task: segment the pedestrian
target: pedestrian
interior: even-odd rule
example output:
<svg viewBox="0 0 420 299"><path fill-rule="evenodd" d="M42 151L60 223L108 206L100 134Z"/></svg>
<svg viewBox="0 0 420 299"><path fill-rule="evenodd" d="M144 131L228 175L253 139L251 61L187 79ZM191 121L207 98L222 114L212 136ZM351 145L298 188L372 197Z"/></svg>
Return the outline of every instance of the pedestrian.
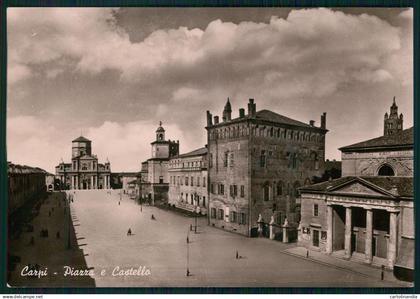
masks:
<svg viewBox="0 0 420 299"><path fill-rule="evenodd" d="M307 250L306 254L306 258L309 258L309 250Z"/></svg>
<svg viewBox="0 0 420 299"><path fill-rule="evenodd" d="M189 237L187 235L187 239L186 240L188 245L189 241Z"/></svg>
<svg viewBox="0 0 420 299"><path fill-rule="evenodd" d="M384 271L385 267L383 264L381 267L381 280L384 280Z"/></svg>
<svg viewBox="0 0 420 299"><path fill-rule="evenodd" d="M129 228L127 234L127 236L131 236L132 234L131 228Z"/></svg>
<svg viewBox="0 0 420 299"><path fill-rule="evenodd" d="M153 214L151 216L151 220L156 220Z"/></svg>
<svg viewBox="0 0 420 299"><path fill-rule="evenodd" d="M140 212L143 212L143 206L140 206Z"/></svg>
<svg viewBox="0 0 420 299"><path fill-rule="evenodd" d="M120 201L119 200L118 205L120 205Z"/></svg>
<svg viewBox="0 0 420 299"><path fill-rule="evenodd" d="M236 259L240 258L239 257L238 251L236 251Z"/></svg>

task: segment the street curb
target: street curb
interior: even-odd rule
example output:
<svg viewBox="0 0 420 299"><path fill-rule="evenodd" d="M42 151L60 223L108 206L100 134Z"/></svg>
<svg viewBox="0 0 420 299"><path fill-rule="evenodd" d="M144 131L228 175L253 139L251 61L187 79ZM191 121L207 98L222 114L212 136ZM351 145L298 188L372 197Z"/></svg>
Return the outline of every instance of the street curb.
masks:
<svg viewBox="0 0 420 299"><path fill-rule="evenodd" d="M307 258L301 255L289 252L285 250L280 252L292 256L300 258L306 260L316 263L331 267L342 270L360 275L369 278L374 278L379 281L386 283L391 283L399 285L402 287L409 287L396 281L383 280L383 281L374 276L366 274L362 272L357 271L347 268L339 266L330 263L324 262L316 259L310 258L312 257Z"/></svg>

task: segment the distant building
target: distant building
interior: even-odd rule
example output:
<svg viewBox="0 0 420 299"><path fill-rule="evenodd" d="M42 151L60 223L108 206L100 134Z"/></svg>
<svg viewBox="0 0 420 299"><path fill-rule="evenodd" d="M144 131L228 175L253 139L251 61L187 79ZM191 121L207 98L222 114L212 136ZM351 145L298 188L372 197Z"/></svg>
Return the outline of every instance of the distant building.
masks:
<svg viewBox="0 0 420 299"><path fill-rule="evenodd" d="M232 119L232 110L229 98L223 112L223 117L220 123L218 115L213 117L207 110L208 162L208 173L210 190L209 197L209 220L211 225L249 236L257 234L268 237L268 224L273 220L279 226L284 224L286 217L288 225L297 227L300 214L296 204L297 190L300 186L311 183L311 178L315 176L321 176L324 171L326 122L326 112L321 117L321 127L315 127L315 122L311 121L307 124L284 116L269 110L257 110L253 99L249 100L248 113L243 109L239 109L239 117Z"/></svg>
<svg viewBox="0 0 420 299"><path fill-rule="evenodd" d="M80 137L72 141L72 156L71 163L67 163L61 162L56 168L56 177L60 180L62 189L110 189L110 177L111 173L110 162L108 161L104 164L100 164L96 155L92 155L91 141L81 135Z"/></svg>
<svg viewBox="0 0 420 299"><path fill-rule="evenodd" d="M169 191L168 200L169 204L179 208L205 215L207 214L208 206L207 171L207 148L204 147L199 149L171 158L168 169L169 175Z"/></svg>
<svg viewBox="0 0 420 299"><path fill-rule="evenodd" d="M399 116L395 126L388 126L389 118L397 113L397 107L394 99L390 117L385 116L385 127L393 131L386 130L383 136L341 148L343 167L343 177L338 179L301 188L301 211L302 217L299 234L299 243L304 246L341 257L376 265L384 265L394 270L394 274L400 279L413 280L414 260L414 217L413 194L413 128L402 130L402 115Z"/></svg>
<svg viewBox="0 0 420 299"><path fill-rule="evenodd" d="M8 205L9 213L12 213L24 206L26 202L36 199L41 199L47 189L46 186L46 171L37 167L32 167L24 165L19 165L8 162Z"/></svg>
<svg viewBox="0 0 420 299"><path fill-rule="evenodd" d="M170 158L179 155L179 141L165 140L165 130L162 126L162 122L161 121L156 131L156 140L151 143L152 149L152 157L145 162L142 163L142 169L140 175L140 190L141 198L148 201L152 204L158 203L167 203L168 198L169 182L168 167Z"/></svg>

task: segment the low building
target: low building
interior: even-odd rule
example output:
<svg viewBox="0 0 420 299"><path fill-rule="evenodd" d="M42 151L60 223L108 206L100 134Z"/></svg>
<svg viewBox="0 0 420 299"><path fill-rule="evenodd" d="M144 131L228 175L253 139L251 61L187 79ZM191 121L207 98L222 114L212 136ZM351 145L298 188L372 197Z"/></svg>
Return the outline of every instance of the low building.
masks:
<svg viewBox="0 0 420 299"><path fill-rule="evenodd" d="M301 198L301 219L299 233L299 244L312 249L318 250L341 257L376 265L383 265L394 270L394 274L401 279L412 281L414 266L414 242L413 167L413 128L402 130L402 115L398 116L395 100L391 108L391 116L386 114L384 127L390 130L385 130L384 135L379 137L341 148L342 154L343 177L333 180L300 188ZM390 116L399 119L387 126ZM394 131L392 124L396 126Z"/></svg>
<svg viewBox="0 0 420 299"><path fill-rule="evenodd" d="M62 189L110 189L111 179L110 181L111 171L110 162L107 160L104 164L98 163L98 159L97 156L92 154L92 148L90 140L82 136L81 136L72 141L72 156L71 163L65 163L62 161L56 168L56 176L60 181Z"/></svg>
<svg viewBox="0 0 420 299"><path fill-rule="evenodd" d="M207 215L208 207L207 171L207 148L204 147L172 158L169 163L168 174L169 172L169 189L168 200L169 204L175 207L205 215Z"/></svg>

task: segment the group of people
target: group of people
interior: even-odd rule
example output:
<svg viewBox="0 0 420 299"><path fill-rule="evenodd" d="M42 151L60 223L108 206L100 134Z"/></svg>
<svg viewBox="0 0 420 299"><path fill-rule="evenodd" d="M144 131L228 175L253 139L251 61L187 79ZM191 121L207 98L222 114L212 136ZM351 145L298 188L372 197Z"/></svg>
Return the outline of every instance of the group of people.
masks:
<svg viewBox="0 0 420 299"><path fill-rule="evenodd" d="M132 231L130 227L127 232L127 236L131 236L132 235ZM156 220L155 216L154 215L153 213L151 216L151 220Z"/></svg>

